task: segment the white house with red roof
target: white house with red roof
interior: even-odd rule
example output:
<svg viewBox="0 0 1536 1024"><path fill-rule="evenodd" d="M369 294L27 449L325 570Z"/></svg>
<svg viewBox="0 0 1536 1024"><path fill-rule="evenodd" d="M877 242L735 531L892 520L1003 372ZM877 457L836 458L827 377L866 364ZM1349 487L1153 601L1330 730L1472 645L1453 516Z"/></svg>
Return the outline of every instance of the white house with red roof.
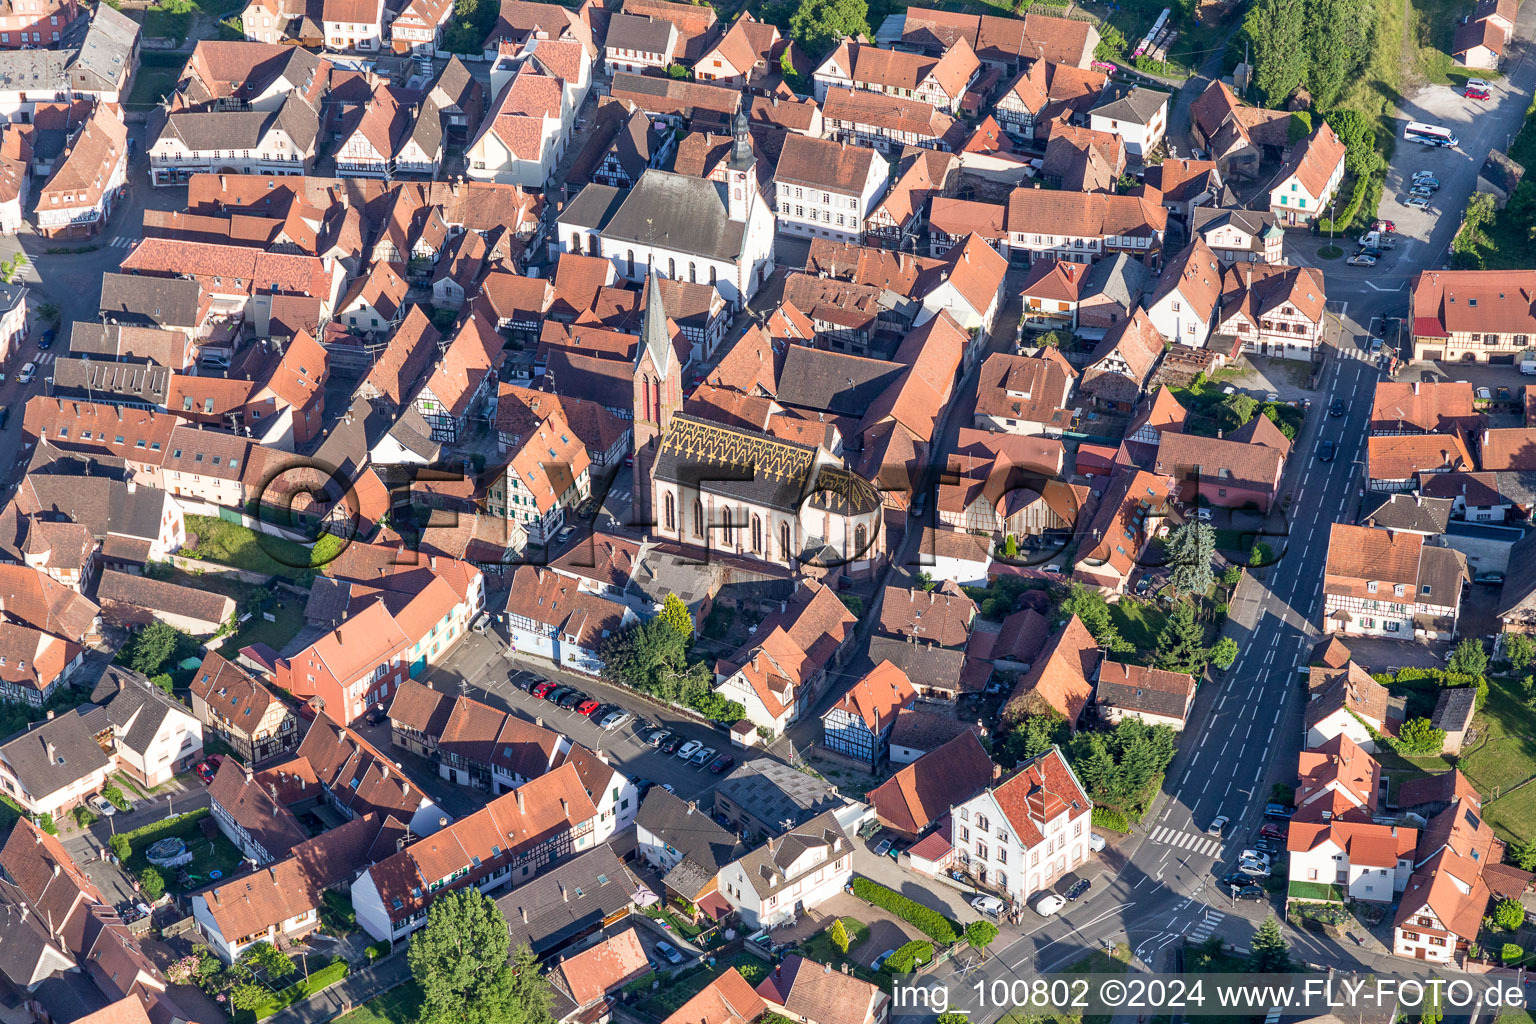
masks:
<svg viewBox="0 0 1536 1024"><path fill-rule="evenodd" d="M466 150L467 174L470 179L543 188L564 154L576 112L581 108L591 84L592 60L580 42L534 37L519 45L504 43L490 75L493 106Z"/></svg>
<svg viewBox="0 0 1536 1024"><path fill-rule="evenodd" d="M1018 767L1008 777L953 808L952 837L956 861L972 876L1020 904L1027 904L1067 873L1081 866L1089 856L1091 799L1057 746Z"/></svg>
<svg viewBox="0 0 1536 1024"><path fill-rule="evenodd" d="M1324 212L1341 184L1345 167L1345 145L1325 121L1306 139L1294 147L1270 189L1270 209L1282 227L1307 227Z"/></svg>

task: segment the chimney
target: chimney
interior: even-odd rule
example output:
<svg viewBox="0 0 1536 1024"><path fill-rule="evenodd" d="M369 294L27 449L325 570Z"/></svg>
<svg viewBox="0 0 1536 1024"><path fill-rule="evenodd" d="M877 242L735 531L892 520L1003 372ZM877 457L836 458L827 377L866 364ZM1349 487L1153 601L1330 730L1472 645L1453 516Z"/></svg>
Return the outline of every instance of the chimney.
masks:
<svg viewBox="0 0 1536 1024"><path fill-rule="evenodd" d="M993 780L1000 779L1002 772L1002 767L999 765L994 763L993 768Z"/></svg>
<svg viewBox="0 0 1536 1024"><path fill-rule="evenodd" d="M525 907L520 907L519 910L521 918L524 923L528 923L528 916L527 911Z"/></svg>
<svg viewBox="0 0 1536 1024"><path fill-rule="evenodd" d="M46 741L46 753L47 759L50 765L56 762L57 756L57 749L53 741Z"/></svg>
<svg viewBox="0 0 1536 1024"><path fill-rule="evenodd" d="M334 630L334 638L338 645L341 645L343 641L343 637L342 632L339 627Z"/></svg>
<svg viewBox="0 0 1536 1024"><path fill-rule="evenodd" d="M269 866L269 875L274 885L277 883L277 878L275 870L275 866Z"/></svg>
<svg viewBox="0 0 1536 1024"><path fill-rule="evenodd" d="M687 813L691 815L695 812L697 805L696 801L692 800L688 801Z"/></svg>
<svg viewBox="0 0 1536 1024"><path fill-rule="evenodd" d="M1412 384L1412 391L1415 396L1420 395L1420 382L1414 381Z"/></svg>
<svg viewBox="0 0 1536 1024"><path fill-rule="evenodd" d="M513 791L516 793L516 800L519 812L524 811L524 797L520 788Z"/></svg>

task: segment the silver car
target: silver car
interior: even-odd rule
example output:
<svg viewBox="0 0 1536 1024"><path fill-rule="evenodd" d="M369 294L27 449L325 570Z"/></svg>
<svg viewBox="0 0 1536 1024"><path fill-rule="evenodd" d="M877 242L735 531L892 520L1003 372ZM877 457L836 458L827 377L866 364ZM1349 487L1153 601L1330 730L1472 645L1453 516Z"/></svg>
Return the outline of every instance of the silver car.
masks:
<svg viewBox="0 0 1536 1024"><path fill-rule="evenodd" d="M600 723L600 727L606 730L612 730L619 727L625 723L630 717L629 713L621 710L608 714Z"/></svg>

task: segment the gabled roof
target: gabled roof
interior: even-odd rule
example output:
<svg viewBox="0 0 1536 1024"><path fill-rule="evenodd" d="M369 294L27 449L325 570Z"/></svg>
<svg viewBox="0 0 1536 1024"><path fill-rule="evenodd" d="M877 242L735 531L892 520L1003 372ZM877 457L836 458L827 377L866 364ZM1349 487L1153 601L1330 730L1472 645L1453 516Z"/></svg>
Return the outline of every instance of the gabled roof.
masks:
<svg viewBox="0 0 1536 1024"><path fill-rule="evenodd" d="M887 998L878 986L854 976L791 953L757 987L757 992L772 1006L782 1008L792 1019L814 1021L818 1024L860 1024L881 1018L880 1006Z"/></svg>
<svg viewBox="0 0 1536 1024"><path fill-rule="evenodd" d="M1017 767L1007 778L992 787L991 794L1013 830L1016 839L1026 850L1044 842L1048 824L1064 813L1070 822L1090 813L1091 800L1059 749L1054 746L1050 750Z"/></svg>
<svg viewBox="0 0 1536 1024"><path fill-rule="evenodd" d="M667 873L666 885L691 899L716 877L719 870L739 857L744 850L737 837L719 826L706 811L682 800L658 786L649 791L635 817L637 827L658 838L680 854L683 859Z"/></svg>
<svg viewBox="0 0 1536 1024"><path fill-rule="evenodd" d="M650 970L649 958L642 946L636 928L630 927L604 939L600 942L560 961L557 969L577 1006L586 1006L624 986L628 982ZM587 895L583 889L581 899Z"/></svg>
<svg viewBox="0 0 1536 1024"><path fill-rule="evenodd" d="M1009 701L1010 705L1029 702L1033 697L1042 700L1065 718L1070 727L1075 728L1080 715L1093 693L1092 680L1097 672L1101 655L1097 643L1078 617L1073 615L1059 633L1050 640L1027 674L1020 679Z"/></svg>
<svg viewBox="0 0 1536 1024"><path fill-rule="evenodd" d="M926 830L956 805L969 799L989 786L994 778L994 764L974 732L967 730L903 767L885 782L868 793L867 797L882 822L905 834L916 835Z"/></svg>
<svg viewBox="0 0 1536 1024"><path fill-rule="evenodd" d="M1106 658L1100 664L1094 698L1096 705L1184 720L1196 682L1190 675L1110 660Z"/></svg>
<svg viewBox="0 0 1536 1024"><path fill-rule="evenodd" d="M662 1024L752 1024L766 1012L766 1004L734 966L717 977L678 1010L663 1020Z"/></svg>
<svg viewBox="0 0 1536 1024"><path fill-rule="evenodd" d="M1384 380L1376 384L1372 406L1370 424L1372 432L1472 433L1480 429L1485 418L1475 410L1473 385L1463 381L1397 382Z"/></svg>
<svg viewBox="0 0 1536 1024"><path fill-rule="evenodd" d="M1309 137L1294 148L1290 157L1275 178L1278 186L1294 177L1312 197L1322 197L1333 174L1341 168L1345 155L1345 146L1329 124L1322 121Z"/></svg>
<svg viewBox="0 0 1536 1024"><path fill-rule="evenodd" d="M911 704L917 694L904 672L888 661L882 661L869 672L856 681L831 710L840 710L862 721L871 733L877 733L892 723L899 709Z"/></svg>

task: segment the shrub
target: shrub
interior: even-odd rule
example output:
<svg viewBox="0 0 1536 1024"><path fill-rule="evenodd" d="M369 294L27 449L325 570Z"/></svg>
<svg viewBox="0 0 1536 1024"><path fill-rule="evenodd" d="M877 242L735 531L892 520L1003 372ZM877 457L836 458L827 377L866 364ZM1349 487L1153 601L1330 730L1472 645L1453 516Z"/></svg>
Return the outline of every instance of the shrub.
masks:
<svg viewBox="0 0 1536 1024"><path fill-rule="evenodd" d="M366 947L365 951L365 955L369 962L372 962L388 955L390 951L390 942L387 940L381 940Z"/></svg>
<svg viewBox="0 0 1536 1024"><path fill-rule="evenodd" d="M955 923L940 913L922 905L885 886L863 877L855 877L852 886L855 896L890 912L911 924L938 943L949 944L957 941L959 930Z"/></svg>
<svg viewBox="0 0 1536 1024"><path fill-rule="evenodd" d="M40 813L36 819L36 825L42 831L51 835L56 835L57 831L55 823L52 815L47 813Z"/></svg>
<svg viewBox="0 0 1536 1024"><path fill-rule="evenodd" d="M1503 945L1501 952L1501 959L1506 964L1510 964L1519 960L1524 956L1524 951L1522 947L1515 943L1507 943Z"/></svg>
<svg viewBox="0 0 1536 1024"><path fill-rule="evenodd" d="M146 867L140 874L138 880L143 893L151 903L158 901L165 893L165 882L160 873L154 867Z"/></svg>
<svg viewBox="0 0 1536 1024"><path fill-rule="evenodd" d="M1426 718L1416 718L1408 721L1401 728L1395 745L1398 751L1407 755L1425 756L1438 754L1442 751L1445 739L1444 731L1433 726L1432 722Z"/></svg>
<svg viewBox="0 0 1536 1024"><path fill-rule="evenodd" d="M1522 904L1517 900L1510 898L1504 898L1497 903L1493 916L1494 922L1501 928L1507 931L1513 931L1517 929L1524 923L1525 913Z"/></svg>
<svg viewBox="0 0 1536 1024"><path fill-rule="evenodd" d="M120 810L127 810L129 805L120 788L114 784L108 783L101 789L101 796Z"/></svg>
<svg viewBox="0 0 1536 1024"><path fill-rule="evenodd" d="M850 939L841 918L837 918L829 930L829 938L833 945L840 953L847 954L849 947Z"/></svg>
<svg viewBox="0 0 1536 1024"><path fill-rule="evenodd" d="M910 973L933 959L935 949L931 943L921 940L913 940L901 946L888 958L883 966L885 971L895 974Z"/></svg>
<svg viewBox="0 0 1536 1024"><path fill-rule="evenodd" d="M1094 806L1091 812L1091 822L1094 827L1101 828L1123 834L1129 834L1131 826L1126 814L1122 812L1103 807Z"/></svg>
<svg viewBox="0 0 1536 1024"><path fill-rule="evenodd" d="M73 816L77 826L81 828L87 828L98 820L97 815L89 808L83 805L79 805L73 809Z"/></svg>
<svg viewBox="0 0 1536 1024"><path fill-rule="evenodd" d="M109 847L120 862L125 862L131 857L132 851L131 843L127 836L122 834L113 834L108 841Z"/></svg>

